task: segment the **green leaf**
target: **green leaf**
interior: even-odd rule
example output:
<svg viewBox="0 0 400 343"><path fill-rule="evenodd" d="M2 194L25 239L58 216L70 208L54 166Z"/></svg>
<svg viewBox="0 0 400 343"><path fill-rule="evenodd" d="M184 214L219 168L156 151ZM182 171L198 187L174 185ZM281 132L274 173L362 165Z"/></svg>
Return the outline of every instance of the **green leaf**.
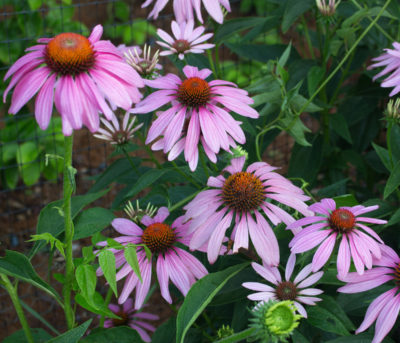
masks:
<svg viewBox="0 0 400 343"><path fill-rule="evenodd" d="M312 8L315 4L315 1L311 0L289 0L286 2L286 6L282 22L282 29L283 33L285 33L295 21L295 20L305 12Z"/></svg>
<svg viewBox="0 0 400 343"><path fill-rule="evenodd" d="M397 209L395 213L392 215L390 219L386 225L388 227L396 224L400 222L400 209Z"/></svg>
<svg viewBox="0 0 400 343"><path fill-rule="evenodd" d="M134 196L138 193L144 189L157 182L158 179L163 175L169 171L169 169L150 169L139 177L139 178L132 188L128 189L124 194L123 199L120 198L122 197L116 197L116 198L113 204L113 207L117 207L120 203Z"/></svg>
<svg viewBox="0 0 400 343"><path fill-rule="evenodd" d="M267 18L261 17L246 17L244 18L237 18L225 21L222 25L219 25L214 37L215 42L220 42L225 40L236 33L256 26L260 24L263 24L272 17Z"/></svg>
<svg viewBox="0 0 400 343"><path fill-rule="evenodd" d="M298 343L310 343L310 341L303 336L296 328L293 332L292 337L292 341Z"/></svg>
<svg viewBox="0 0 400 343"><path fill-rule="evenodd" d="M20 302L23 308L32 315L32 316L40 321L52 331L57 335L61 334L48 322L48 321L32 308L28 305L21 300L23 299L19 299ZM52 337L50 335L46 340Z"/></svg>
<svg viewBox="0 0 400 343"><path fill-rule="evenodd" d="M76 240L92 236L94 233L102 231L105 228L110 225L111 221L115 218L114 214L109 210L102 208L98 207L94 207L86 210L82 212L75 218L74 223L74 240Z"/></svg>
<svg viewBox="0 0 400 343"><path fill-rule="evenodd" d="M34 269L27 257L24 255L15 251L7 250L5 257L0 257L0 272L5 274L19 279L29 283L44 291L52 296L61 302L61 298L53 288L43 280L39 276Z"/></svg>
<svg viewBox="0 0 400 343"><path fill-rule="evenodd" d="M175 340L176 328L176 321L175 317L171 317L168 321L159 326L152 336L152 343L161 343L172 342Z"/></svg>
<svg viewBox="0 0 400 343"><path fill-rule="evenodd" d="M84 323L77 327L68 331L65 333L46 342L47 343L77 343L79 340L84 334L88 328L92 320L92 318Z"/></svg>
<svg viewBox="0 0 400 343"><path fill-rule="evenodd" d="M388 150L384 148L379 146L373 142L372 141L372 145L375 151L379 157L382 163L389 172L390 172L392 168L391 167L390 159Z"/></svg>
<svg viewBox="0 0 400 343"><path fill-rule="evenodd" d="M44 330L40 328L30 328L35 343L44 343L48 341L48 340L52 338L53 337ZM27 343L27 341L24 330L18 330L3 340L2 343Z"/></svg>
<svg viewBox="0 0 400 343"><path fill-rule="evenodd" d="M36 230L37 234L41 234L47 232L51 233L55 237L61 234L64 230L64 219L61 213L60 209L62 209L63 204L63 200L57 200L59 201L52 202L45 206L40 213ZM71 215L74 219L80 211L86 206L96 200L100 198L108 192L108 190L103 190L96 193L89 193L85 195L78 196L72 197L71 202ZM31 258L46 244L42 241L36 242L29 254L29 258Z"/></svg>
<svg viewBox="0 0 400 343"><path fill-rule="evenodd" d="M358 201L357 200L353 194L344 194L346 195L342 195L332 198L334 199L337 206L338 207L342 207L346 206L350 207L354 206L359 205Z"/></svg>
<svg viewBox="0 0 400 343"><path fill-rule="evenodd" d="M136 247L127 245L124 249L124 256L126 260L133 270L138 277L141 283L142 282L141 272L139 266L136 250Z"/></svg>
<svg viewBox="0 0 400 343"><path fill-rule="evenodd" d="M290 42L289 44L278 61L278 65L281 67L284 67L286 64L289 58L292 46Z"/></svg>
<svg viewBox="0 0 400 343"><path fill-rule="evenodd" d="M97 292L96 291L91 302L93 304L89 304L87 300L80 294L76 294L75 296L75 300L77 304L91 312L110 318L115 319L120 319L120 317L119 317L112 312L105 303L105 302L102 296Z"/></svg>
<svg viewBox="0 0 400 343"><path fill-rule="evenodd" d="M127 159L119 159L112 163L100 176L92 187L89 192L92 193L97 192L107 187L112 183L116 181L119 182L124 178L128 176L136 180L136 176L132 172L132 167ZM141 159L133 157L132 159L134 163L139 167Z"/></svg>
<svg viewBox="0 0 400 343"><path fill-rule="evenodd" d="M348 337L342 337L324 342L327 343L371 343L374 337L374 334L368 333L363 332L363 333L355 335ZM394 343L394 341L388 337L387 337L381 342L384 343Z"/></svg>
<svg viewBox="0 0 400 343"><path fill-rule="evenodd" d="M13 189L16 187L19 179L19 172L17 167L8 167L8 165L4 171L4 172L6 183L8 188Z"/></svg>
<svg viewBox="0 0 400 343"><path fill-rule="evenodd" d="M293 109L297 112L301 110L302 108L304 112L311 112L309 113L317 112L322 110L322 108L312 103L312 102L307 105L306 108L303 109L303 107L308 101L306 98L299 94L295 94L297 95L294 95L290 102L290 103L293 107Z"/></svg>
<svg viewBox="0 0 400 343"><path fill-rule="evenodd" d="M320 297L323 301L319 303L319 306L325 309L335 315L342 323L346 328L347 330L352 331L356 329L356 328L352 322L349 318L346 313L333 297L326 295L321 295Z"/></svg>
<svg viewBox="0 0 400 343"><path fill-rule="evenodd" d="M384 192L384 199L385 199L394 191L395 191L400 184L400 159L396 164L391 172L388 180L385 187Z"/></svg>
<svg viewBox="0 0 400 343"><path fill-rule="evenodd" d="M143 342L139 335L137 331L128 327L122 326L112 328L97 330L93 333L81 340L80 343L143 343ZM163 341L166 343L169 341Z"/></svg>
<svg viewBox="0 0 400 343"><path fill-rule="evenodd" d="M183 343L186 335L190 327L215 296L229 280L250 264L248 263L245 263L236 265L215 273L209 274L196 282L191 288L186 296L177 316L177 328L176 343Z"/></svg>
<svg viewBox="0 0 400 343"><path fill-rule="evenodd" d="M307 313L308 315L307 322L311 325L320 329L324 331L338 334L342 336L346 336L350 335L350 333L338 317L334 314L318 305L314 306L307 307Z"/></svg>
<svg viewBox="0 0 400 343"><path fill-rule="evenodd" d="M343 115L339 113L335 113L335 114L330 115L330 122L331 126L334 131L352 145L352 140L351 136L346 119Z"/></svg>
<svg viewBox="0 0 400 343"><path fill-rule="evenodd" d="M259 61L265 63L269 60L274 60L279 58L284 52L287 46L282 44L282 45L277 44L273 45L257 44L228 43L227 43L225 44L228 48L239 56L247 59Z"/></svg>
<svg viewBox="0 0 400 343"><path fill-rule="evenodd" d="M245 339L250 337L256 332L256 328L249 328L234 334L228 337L215 341L215 343L230 343L243 342Z"/></svg>
<svg viewBox="0 0 400 343"><path fill-rule="evenodd" d="M390 144L392 148L392 156L394 160L394 162L396 162L400 160L400 127L397 125L393 125L390 137Z"/></svg>
<svg viewBox="0 0 400 343"><path fill-rule="evenodd" d="M285 117L287 118L282 118L280 121L283 125L285 128L291 135L295 140L297 144L308 147L312 145L306 140L305 133L310 132L310 128L309 130L303 123L300 117L295 118Z"/></svg>
<svg viewBox="0 0 400 343"><path fill-rule="evenodd" d="M319 66L314 66L309 69L307 76L308 95L311 97L317 89L324 76L324 72L322 68Z"/></svg>
<svg viewBox="0 0 400 343"><path fill-rule="evenodd" d="M64 243L59 240L49 233L47 232L45 233L36 235L32 235L30 240L27 241L30 242L42 240L46 241L46 244L50 244L51 249L53 249L55 245L57 249L65 259L64 247Z"/></svg>
<svg viewBox="0 0 400 343"><path fill-rule="evenodd" d="M32 162L38 158L39 152L38 145L32 142L24 142L19 148L19 150L16 155L17 163L23 165Z"/></svg>
<svg viewBox="0 0 400 343"><path fill-rule="evenodd" d="M116 271L115 256L111 251L107 250L103 250L99 255L99 264L103 272L106 279L114 293L117 298L118 296L117 290L116 275Z"/></svg>
<svg viewBox="0 0 400 343"><path fill-rule="evenodd" d="M22 179L26 186L31 186L33 185L39 180L40 176L40 165L39 161L34 161L36 162L31 162L28 164L22 166L21 169L21 175Z"/></svg>
<svg viewBox="0 0 400 343"><path fill-rule="evenodd" d="M40 8L42 4L42 0L28 0L28 2L29 6L32 11L36 10Z"/></svg>
<svg viewBox="0 0 400 343"><path fill-rule="evenodd" d="M84 298L88 301L88 303L93 305L93 298L95 291L97 280L96 273L94 269L91 265L86 264L82 264L77 267L75 272L76 280Z"/></svg>

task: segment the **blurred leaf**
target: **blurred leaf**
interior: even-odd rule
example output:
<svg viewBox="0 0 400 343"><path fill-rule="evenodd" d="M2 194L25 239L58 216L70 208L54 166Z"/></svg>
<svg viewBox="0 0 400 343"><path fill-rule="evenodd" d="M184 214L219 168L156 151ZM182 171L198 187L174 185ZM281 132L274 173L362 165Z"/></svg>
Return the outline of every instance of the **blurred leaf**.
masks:
<svg viewBox="0 0 400 343"><path fill-rule="evenodd" d="M36 10L40 8L43 2L41 1L43 0L28 0L28 2L29 6L32 11Z"/></svg>
<svg viewBox="0 0 400 343"><path fill-rule="evenodd" d="M61 298L53 288L43 280L41 279L34 269L32 265L26 256L22 254L15 251L10 250L6 250L6 254L4 257L0 257L0 272L5 274L27 282L44 291L55 298L59 301L61 301Z"/></svg>
<svg viewBox="0 0 400 343"><path fill-rule="evenodd" d="M397 189L400 184L400 159L396 164L391 172L388 180L385 187L384 192L384 199L386 199L391 193Z"/></svg>
<svg viewBox="0 0 400 343"><path fill-rule="evenodd" d="M47 343L77 343L87 330L89 326L92 321L92 318L84 323L77 327L68 331L65 333L46 342Z"/></svg>
<svg viewBox="0 0 400 343"><path fill-rule="evenodd" d="M359 205L358 201L356 199L353 194L344 194L346 195L341 195L333 198L335 201L337 207L346 207L344 206L350 207L354 206Z"/></svg>
<svg viewBox="0 0 400 343"><path fill-rule="evenodd" d="M43 329L41 328L30 328L35 343L44 343L48 341L48 340L52 338L52 336ZM28 342L26 338L24 330L23 331L22 329L15 332L3 340L2 343L26 343Z"/></svg>
<svg viewBox="0 0 400 343"><path fill-rule="evenodd" d="M337 316L337 315L323 308L318 304L315 306L311 306L307 307L307 313L308 315L307 322L311 325L320 329L324 331L338 334L342 336L349 336L350 333L341 321Z"/></svg>
<svg viewBox="0 0 400 343"><path fill-rule="evenodd" d="M176 333L176 321L175 317L171 317L166 322L159 326L152 336L152 343L159 343L174 342Z"/></svg>
<svg viewBox="0 0 400 343"><path fill-rule="evenodd" d="M392 169L391 167L389 154L388 150L384 148L379 146L373 142L372 141L372 145L374 149L379 157L381 161L388 171L389 171Z"/></svg>
<svg viewBox="0 0 400 343"><path fill-rule="evenodd" d="M224 43L227 47L239 56L242 57L266 63L269 60L274 60L279 58L286 49L286 45L276 45L254 44L227 43Z"/></svg>
<svg viewBox="0 0 400 343"><path fill-rule="evenodd" d="M397 125L393 125L390 137L390 142L392 149L392 155L394 162L396 162L400 160L400 127Z"/></svg>
<svg viewBox="0 0 400 343"><path fill-rule="evenodd" d="M110 211L106 209L98 207L94 207L86 210L80 213L74 220L74 240L76 240L92 236L94 233L102 231L105 228L110 225L111 221L115 218L114 214Z"/></svg>
<svg viewBox="0 0 400 343"><path fill-rule="evenodd" d="M315 66L311 67L307 75L307 79L308 93L310 97L312 96L317 89L322 80L324 76L324 70L319 66Z"/></svg>
<svg viewBox="0 0 400 343"><path fill-rule="evenodd" d="M214 297L230 279L250 264L248 263L244 263L238 265L232 266L224 270L215 273L209 274L196 282L191 288L186 296L177 316L177 328L176 343L183 343L186 335L189 329L201 313L204 310Z"/></svg>
<svg viewBox="0 0 400 343"><path fill-rule="evenodd" d="M296 0L287 0L286 3L285 11L283 16L282 25L281 25L283 33L285 33L296 20L300 16L305 12L312 8L315 4L315 1L311 0L304 0L300 1Z"/></svg>
<svg viewBox="0 0 400 343"><path fill-rule="evenodd" d="M323 300L317 304L319 305L319 306L326 309L328 311L335 315L349 331L354 331L356 328L346 313L333 297L326 295L320 295L322 296L318 296Z"/></svg>
<svg viewBox="0 0 400 343"><path fill-rule="evenodd" d="M113 291L115 296L118 297L117 289L116 276L116 262L114 253L108 250L104 250L98 255L100 268L101 268L108 283Z"/></svg>
<svg viewBox="0 0 400 343"><path fill-rule="evenodd" d="M228 38L238 32L244 30L248 29L260 24L264 24L270 18L259 17L246 17L244 18L237 18L225 21L222 25L219 25L214 37L215 42L220 42Z"/></svg>
<svg viewBox="0 0 400 343"><path fill-rule="evenodd" d="M139 335L137 331L131 328L123 326L119 326L121 327L116 327L104 329L101 329L89 335L79 342L83 343L143 343L143 342ZM169 341L163 341L166 343Z"/></svg>
<svg viewBox="0 0 400 343"><path fill-rule="evenodd" d="M347 122L343 115L339 113L335 113L330 115L330 123L333 130L340 136L345 139L348 143L352 144L352 140L350 132L348 126Z"/></svg>
<svg viewBox="0 0 400 343"><path fill-rule="evenodd" d="M350 179L348 178L344 178L346 179L343 179L331 184L330 185L319 190L317 194L319 198L324 198L333 197L337 195L338 195L338 191L340 192L341 187L347 184L347 183Z"/></svg>

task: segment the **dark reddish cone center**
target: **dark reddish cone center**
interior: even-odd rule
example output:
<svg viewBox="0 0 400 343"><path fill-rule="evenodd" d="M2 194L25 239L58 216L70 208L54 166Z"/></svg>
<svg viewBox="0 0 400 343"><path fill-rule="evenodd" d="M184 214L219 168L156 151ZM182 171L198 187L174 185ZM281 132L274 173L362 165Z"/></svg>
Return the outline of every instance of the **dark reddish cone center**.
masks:
<svg viewBox="0 0 400 343"><path fill-rule="evenodd" d="M282 301L287 300L295 300L297 295L297 288L295 284L293 282L289 281L284 281L286 282L282 282L277 286L276 291L276 295L278 299Z"/></svg>
<svg viewBox="0 0 400 343"><path fill-rule="evenodd" d="M394 278L397 285L398 286L400 287L400 261L395 268L394 273Z"/></svg>
<svg viewBox="0 0 400 343"><path fill-rule="evenodd" d="M194 107L198 108L198 107L206 105L210 99L210 87L206 81L198 77L192 77L185 80L181 84L178 89L177 96L178 100L185 106Z"/></svg>
<svg viewBox="0 0 400 343"><path fill-rule="evenodd" d="M176 240L176 235L173 229L169 225L162 223L153 223L146 228L143 232L142 237L142 242L150 249L152 253L157 253L164 252L173 245Z"/></svg>
<svg viewBox="0 0 400 343"><path fill-rule="evenodd" d="M180 40L176 40L173 44L173 48L178 52L176 53L183 53L188 50L190 49L190 44L187 40L181 39Z"/></svg>
<svg viewBox="0 0 400 343"><path fill-rule="evenodd" d="M56 73L64 75L75 75L89 70L93 65L95 61L95 55L90 42L87 38L81 35L73 33L63 33L54 37L47 45L45 51L45 63Z"/></svg>
<svg viewBox="0 0 400 343"><path fill-rule="evenodd" d="M226 179L222 189L222 197L226 205L232 209L239 212L255 210L261 205L266 198L263 185L260 179L254 174L247 172L238 172L233 174Z"/></svg>
<svg viewBox="0 0 400 343"><path fill-rule="evenodd" d="M351 231L354 227L355 223L355 217L351 211L344 209L335 209L331 214L329 218L330 227L334 230L340 233L347 233Z"/></svg>
<svg viewBox="0 0 400 343"><path fill-rule="evenodd" d="M127 325L129 321L129 315L125 312L122 310L118 311L120 312L114 313L122 319L112 319L114 326L120 326Z"/></svg>
<svg viewBox="0 0 400 343"><path fill-rule="evenodd" d="M115 142L118 144L122 144L126 143L129 139L129 134L127 131L119 130L114 132L113 131L112 136L113 142Z"/></svg>

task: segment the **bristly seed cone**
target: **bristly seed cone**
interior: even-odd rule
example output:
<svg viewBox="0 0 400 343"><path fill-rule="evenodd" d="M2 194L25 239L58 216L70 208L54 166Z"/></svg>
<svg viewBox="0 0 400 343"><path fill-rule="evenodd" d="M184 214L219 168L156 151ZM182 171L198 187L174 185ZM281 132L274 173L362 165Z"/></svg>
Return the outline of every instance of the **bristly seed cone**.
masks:
<svg viewBox="0 0 400 343"><path fill-rule="evenodd" d="M114 326L120 326L127 325L128 321L129 321L129 317L127 313L122 310L116 313L114 313L118 316L122 318L120 319L112 319Z"/></svg>
<svg viewBox="0 0 400 343"><path fill-rule="evenodd" d="M172 46L177 52L178 53L183 53L188 50L190 49L190 44L187 40L181 39L175 41Z"/></svg>
<svg viewBox="0 0 400 343"><path fill-rule="evenodd" d="M74 75L79 74L88 70L94 65L95 59L95 55L90 42L86 37L75 33L63 33L54 37L47 45L45 49L45 63L56 73L64 75Z"/></svg>
<svg viewBox="0 0 400 343"><path fill-rule="evenodd" d="M206 105L210 99L210 87L206 81L198 77L192 77L183 81L181 85L179 86L177 96L178 100L184 105L186 106L198 108L198 107Z"/></svg>
<svg viewBox="0 0 400 343"><path fill-rule="evenodd" d="M395 280L397 286L400 287L400 261L395 268L394 274Z"/></svg>
<svg viewBox="0 0 400 343"><path fill-rule="evenodd" d="M222 189L222 197L226 205L232 209L239 212L255 210L261 205L266 198L263 185L260 179L254 174L247 172L238 172L233 174L227 178Z"/></svg>
<svg viewBox="0 0 400 343"><path fill-rule="evenodd" d="M176 235L173 229L169 225L162 223L153 223L146 228L143 232L142 237L142 242L150 249L152 253L160 253L164 252L173 245L176 240Z"/></svg>
<svg viewBox="0 0 400 343"><path fill-rule="evenodd" d="M297 288L293 282L289 281L284 281L286 282L282 282L277 286L276 291L276 295L278 299L282 301L287 300L295 300L297 295Z"/></svg>
<svg viewBox="0 0 400 343"><path fill-rule="evenodd" d="M354 227L356 221L355 217L352 212L346 209L337 209L332 212L329 218L329 223L331 228L336 231L340 233L347 233L351 232Z"/></svg>

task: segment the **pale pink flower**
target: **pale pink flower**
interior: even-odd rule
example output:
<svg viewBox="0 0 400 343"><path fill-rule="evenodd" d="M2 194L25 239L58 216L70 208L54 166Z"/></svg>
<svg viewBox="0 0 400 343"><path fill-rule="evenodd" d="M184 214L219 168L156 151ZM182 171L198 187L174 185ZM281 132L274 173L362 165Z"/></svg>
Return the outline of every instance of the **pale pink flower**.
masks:
<svg viewBox="0 0 400 343"><path fill-rule="evenodd" d="M160 318L156 315L144 312L140 312L136 311L133 305L133 300L129 298L121 305L113 304L109 304L109 309L118 316L122 319L106 319L104 322L104 327L108 328L120 326L128 326L137 331L141 337L143 341L147 342L151 342L151 339L149 335L146 331L154 332L156 328L152 325L142 320L157 320Z"/></svg>
<svg viewBox="0 0 400 343"><path fill-rule="evenodd" d="M130 220L122 218L117 218L112 221L112 225L114 229L124 236L114 239L123 245L130 243L135 244L143 244L147 246L152 253L152 258L156 265L156 272L162 295L167 302L172 303L172 301L168 287L169 279L185 296L193 283L207 274L207 271L201 262L191 254L178 246L177 243L187 246L191 237L188 233L188 229L189 223L183 223L183 217L178 218L170 225L163 222L169 215L169 210L165 207L161 207L153 219L146 215L141 219L141 223L145 226L144 230ZM152 271L152 261L148 260L143 247L139 246L137 252L139 267L141 272L142 282L126 261L123 250L109 249L115 253L117 268L121 267L116 276L117 282L126 276L126 280L123 289L119 297L118 303L123 304L136 287L135 309L141 308L150 288ZM107 242L101 242L96 245L105 246ZM102 276L102 271L99 267L97 274Z"/></svg>
<svg viewBox="0 0 400 343"><path fill-rule="evenodd" d="M376 258L381 258L381 251L379 243L383 243L379 236L370 228L363 223L382 224L388 223L386 220L371 218L362 216L363 214L377 209L378 205L366 207L359 205L351 207L343 207L337 208L334 199L322 199L321 201L310 206L309 210L315 212L314 216L309 216L301 219L289 225L287 229L292 229L303 228L292 240L289 244L292 253L302 253L312 249L319 245L319 247L315 253L313 259L312 264L314 272L323 267L328 260L335 246L337 239L341 240L338 252L337 261L337 269L340 276L344 276L348 273L352 259L358 273L363 275L364 271L364 267L371 268L373 256Z"/></svg>
<svg viewBox="0 0 400 343"><path fill-rule="evenodd" d="M225 108L247 117L258 118L258 112L249 106L253 101L248 95L247 91L240 89L233 83L221 80L204 81L212 72L208 69L203 69L199 71L197 67L185 66L183 72L187 78L182 81L177 75L169 74L154 80L149 80L145 83L150 87L160 89L151 94L138 104L131 112L136 113L147 113L155 110L170 102L172 107L160 113L158 118L151 124L146 141L147 145L158 137L163 135L163 142L156 143L155 150L159 149L158 145L162 146L165 153L170 152L169 160L175 159L184 149L185 160L189 163L191 170L195 170L198 162L198 143L202 142L205 152L212 162L216 163L216 156L221 148L229 152L230 146L235 146L235 141L241 144L245 143L245 137L238 121L234 120Z"/></svg>
<svg viewBox="0 0 400 343"><path fill-rule="evenodd" d="M99 112L103 112L107 119L111 120L114 115L111 108L120 107L127 110L135 103L139 102L142 96L137 87L144 87L143 81L139 75L126 64L117 48L109 41L100 40L103 30L102 25L97 25L88 38L75 33L63 33L51 38L42 38L38 40L39 44L26 49L29 53L17 60L7 72L4 79L8 78L13 75L12 79L3 96L4 103L9 91L15 86L9 113L15 114L37 93L35 105L35 113L36 119L41 129L47 129L52 114L53 100L57 110L61 115L64 135L71 135L74 129L79 129L84 125L88 127L91 132L95 132L99 127Z"/></svg>
<svg viewBox="0 0 400 343"><path fill-rule="evenodd" d="M196 15L198 20L203 24L203 20L201 12L201 2L204 6L209 15L217 22L220 24L222 24L224 17L221 7L222 5L229 13L231 10L229 0L173 0L173 5L174 13L176 18L179 23L185 21L194 19L194 11ZM160 13L164 8L167 4L169 0L147 0L142 4L142 8L146 7L154 3L154 6L148 17L151 18L157 19Z"/></svg>
<svg viewBox="0 0 400 343"><path fill-rule="evenodd" d="M348 293L357 293L369 290L379 286L389 281L394 281L395 287L378 296L368 307L364 320L360 326L356 331L356 334L364 331L368 328L376 321L375 334L371 343L380 343L390 331L394 325L399 315L400 309L400 257L394 250L387 246L383 245L381 247L382 255L380 259L373 258L373 264L378 267L368 270L362 275L355 273L348 273L345 277L339 278L348 284L339 288L337 292Z"/></svg>
<svg viewBox="0 0 400 343"><path fill-rule="evenodd" d="M289 300L293 301L298 311L303 317L307 318L307 312L301 303L308 305L315 305L315 303L323 299L314 296L324 293L321 289L307 288L319 281L323 275L323 272L318 272L314 274L311 274L311 264L304 267L295 278L291 281L292 274L295 266L296 260L295 254L291 254L288 260L285 271L285 278L283 281L278 268L273 266L261 265L254 262L252 264L253 269L261 276L274 286L270 286L262 283L254 282L246 282L242 284L245 287L252 290L257 291L257 293L249 294L248 299L255 301L263 301L276 300L280 301Z"/></svg>
<svg viewBox="0 0 400 343"><path fill-rule="evenodd" d="M236 253L240 248L249 249L249 235L256 251L266 264L275 266L279 264L279 245L270 224L276 225L282 222L288 225L296 220L282 208L277 206L281 204L292 208L304 214L310 214L304 201L309 201L309 197L304 195L303 191L278 173L273 172L276 168L264 162L257 162L250 165L246 171L242 171L245 161L245 156L233 159L230 166L226 167L223 171L231 174L226 178L222 175L215 177L210 177L207 184L211 189L200 192L191 202L184 207L186 220L192 219L189 230L194 233L189 245L191 249L198 249L204 244L208 244L207 252L210 263L216 262L226 232L233 224L233 229L230 234L230 238L234 241L232 252ZM265 219L263 213L265 214L269 221Z"/></svg>
<svg viewBox="0 0 400 343"><path fill-rule="evenodd" d="M157 35L165 42L158 41L156 43L169 50L163 51L159 54L162 56L177 54L179 59L183 60L185 54L192 53L203 53L205 49L214 48L215 44L203 43L214 35L210 33L202 35L205 29L202 25L194 29L194 20L189 20L188 22L182 22L179 24L173 20L171 24L171 28L175 38L172 37L167 33L161 29L157 29Z"/></svg>
<svg viewBox="0 0 400 343"><path fill-rule="evenodd" d="M395 87L388 96L393 96L400 92L400 43L394 41L393 45L394 49L383 49L387 52L371 60L377 62L367 68L370 69L385 66L385 68L379 73L373 77L373 81L374 80L386 74L391 73L381 84L382 87Z"/></svg>

